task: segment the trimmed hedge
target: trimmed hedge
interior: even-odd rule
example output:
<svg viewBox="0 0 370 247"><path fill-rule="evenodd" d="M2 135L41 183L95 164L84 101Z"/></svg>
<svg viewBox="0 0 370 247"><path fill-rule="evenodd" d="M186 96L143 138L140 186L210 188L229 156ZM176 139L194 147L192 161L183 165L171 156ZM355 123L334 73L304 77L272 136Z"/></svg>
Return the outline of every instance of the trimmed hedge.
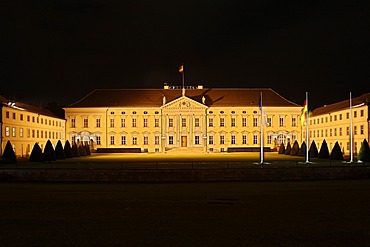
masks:
<svg viewBox="0 0 370 247"><path fill-rule="evenodd" d="M48 140L45 146L44 151L44 161L54 161L56 160L56 156L54 148L50 140Z"/></svg>
<svg viewBox="0 0 370 247"><path fill-rule="evenodd" d="M365 138L361 145L361 147L357 156L357 160L361 161L366 162L370 161L370 148L368 143L366 139Z"/></svg>
<svg viewBox="0 0 370 247"><path fill-rule="evenodd" d="M281 143L279 149L278 154L285 154L285 147L284 143Z"/></svg>
<svg viewBox="0 0 370 247"><path fill-rule="evenodd" d="M294 141L293 146L291 150L290 155L295 156L297 156L299 151L299 145L297 141Z"/></svg>
<svg viewBox="0 0 370 247"><path fill-rule="evenodd" d="M67 139L64 146L64 151L66 158L73 158L72 148L69 141Z"/></svg>
<svg viewBox="0 0 370 247"><path fill-rule="evenodd" d="M309 152L309 157L312 158L318 158L318 151L317 146L314 140L313 140L310 147Z"/></svg>
<svg viewBox="0 0 370 247"><path fill-rule="evenodd" d="M302 157L306 156L306 154L307 146L305 142L303 140L303 142L300 149L299 148L298 156L302 156Z"/></svg>
<svg viewBox="0 0 370 247"><path fill-rule="evenodd" d="M336 142L331 152L330 157L331 160L343 160L343 154L340 147L338 142Z"/></svg>
<svg viewBox="0 0 370 247"><path fill-rule="evenodd" d="M16 164L17 162L16 156L10 141L8 140L5 147L2 158L2 163L5 164Z"/></svg>
<svg viewBox="0 0 370 247"><path fill-rule="evenodd" d="M44 158L43 160L43 152L41 148L37 142L36 142L33 147L29 160L29 162L43 162Z"/></svg>
<svg viewBox="0 0 370 247"><path fill-rule="evenodd" d="M290 154L291 150L291 145L289 141L285 150L285 154L288 155Z"/></svg>
<svg viewBox="0 0 370 247"><path fill-rule="evenodd" d="M58 140L57 144L55 149L56 159L66 159L66 157L62 144L60 140Z"/></svg>
<svg viewBox="0 0 370 247"><path fill-rule="evenodd" d="M318 158L323 159L329 159L330 157L329 151L326 140L324 139L319 152L318 157Z"/></svg>

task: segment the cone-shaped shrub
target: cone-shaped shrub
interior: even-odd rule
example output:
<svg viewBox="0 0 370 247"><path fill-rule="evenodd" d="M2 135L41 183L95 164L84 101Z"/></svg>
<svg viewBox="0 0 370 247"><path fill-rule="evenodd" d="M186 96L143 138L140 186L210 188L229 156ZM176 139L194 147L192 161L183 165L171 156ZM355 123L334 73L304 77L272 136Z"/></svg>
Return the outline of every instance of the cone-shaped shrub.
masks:
<svg viewBox="0 0 370 247"><path fill-rule="evenodd" d="M54 148L50 140L48 140L45 146L44 151L44 161L54 161L56 160L56 156Z"/></svg>
<svg viewBox="0 0 370 247"><path fill-rule="evenodd" d="M33 147L29 160L31 162L43 162L43 154L42 150L37 142L36 142Z"/></svg>
<svg viewBox="0 0 370 247"><path fill-rule="evenodd" d="M285 154L288 155L289 155L291 151L291 146L289 141L285 150Z"/></svg>
<svg viewBox="0 0 370 247"><path fill-rule="evenodd" d="M285 154L285 147L284 143L281 143L279 149L278 154Z"/></svg>
<svg viewBox="0 0 370 247"><path fill-rule="evenodd" d="M330 158L329 151L327 144L325 139L324 139L319 152L318 157L318 158L323 159L328 159Z"/></svg>
<svg viewBox="0 0 370 247"><path fill-rule="evenodd" d="M340 147L338 142L336 142L331 152L330 157L331 160L343 160L343 155Z"/></svg>
<svg viewBox="0 0 370 247"><path fill-rule="evenodd" d="M86 155L91 155L90 146L87 142L84 147L85 147Z"/></svg>
<svg viewBox="0 0 370 247"><path fill-rule="evenodd" d="M298 156L306 156L306 152L307 146L305 142L303 142L298 152Z"/></svg>
<svg viewBox="0 0 370 247"><path fill-rule="evenodd" d="M78 149L80 154L80 156L86 156L86 150L84 144L80 142L78 145Z"/></svg>
<svg viewBox="0 0 370 247"><path fill-rule="evenodd" d="M296 140L293 144L293 146L291 150L290 155L295 156L297 156L299 151L299 145L297 141Z"/></svg>
<svg viewBox="0 0 370 247"><path fill-rule="evenodd" d="M80 155L78 147L76 143L74 142L73 141L72 147L72 151L73 157L80 157Z"/></svg>
<svg viewBox="0 0 370 247"><path fill-rule="evenodd" d="M5 147L2 158L2 163L5 164L16 164L17 162L16 156L10 141L8 140Z"/></svg>
<svg viewBox="0 0 370 247"><path fill-rule="evenodd" d="M62 144L60 140L58 140L57 144L55 149L56 159L65 159L66 157Z"/></svg>
<svg viewBox="0 0 370 247"><path fill-rule="evenodd" d="M67 140L66 140L64 148L64 151L66 158L73 158L73 155L71 146L69 141Z"/></svg>
<svg viewBox="0 0 370 247"><path fill-rule="evenodd" d="M318 158L318 151L315 141L313 140L310 147L309 152L309 157L312 158Z"/></svg>
<svg viewBox="0 0 370 247"><path fill-rule="evenodd" d="M362 142L360 150L357 156L357 160L361 161L366 162L370 161L370 148L368 143L366 139L365 138L363 142Z"/></svg>

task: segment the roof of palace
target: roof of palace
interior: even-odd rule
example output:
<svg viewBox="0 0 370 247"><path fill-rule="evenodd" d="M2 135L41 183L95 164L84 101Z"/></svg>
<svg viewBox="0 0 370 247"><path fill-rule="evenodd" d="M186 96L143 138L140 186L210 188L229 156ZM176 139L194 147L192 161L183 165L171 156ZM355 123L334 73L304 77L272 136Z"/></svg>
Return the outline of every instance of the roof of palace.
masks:
<svg viewBox="0 0 370 247"><path fill-rule="evenodd" d="M163 105L163 97L165 97L167 103L168 103L182 96L182 89L96 89L78 101L66 107L66 108L93 107L159 107ZM204 96L206 106L213 107L252 106L258 106L261 93L262 93L263 102L263 106L273 106L278 107L291 106L296 107L301 105L299 105L286 99L270 88L205 88L201 89L186 89L185 96L201 103Z"/></svg>
<svg viewBox="0 0 370 247"><path fill-rule="evenodd" d="M15 102L8 99L0 95L0 105L20 110L26 110L26 111L42 115L61 119L60 117L48 110L38 107L20 102L16 101Z"/></svg>
<svg viewBox="0 0 370 247"><path fill-rule="evenodd" d="M346 109L349 109L350 100L349 98L346 100L340 101L335 103L323 106L315 109L311 112L311 116L316 116L325 114ZM352 106L357 106L363 104L368 105L370 101L370 93L366 93L358 97L352 98Z"/></svg>

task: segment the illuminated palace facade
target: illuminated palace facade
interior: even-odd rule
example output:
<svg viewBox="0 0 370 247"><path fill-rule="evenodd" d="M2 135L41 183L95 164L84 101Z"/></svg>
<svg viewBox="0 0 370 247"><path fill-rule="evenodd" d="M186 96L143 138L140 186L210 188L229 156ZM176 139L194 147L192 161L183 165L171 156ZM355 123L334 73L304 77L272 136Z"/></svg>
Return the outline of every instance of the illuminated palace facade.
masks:
<svg viewBox="0 0 370 247"><path fill-rule="evenodd" d="M337 141L340 146L342 151L346 155L350 154L351 125L352 126L353 148L354 155L358 153L365 138L369 142L370 134L369 130L370 128L369 107L370 97L370 93L368 93L352 99L350 104L350 99L349 99L314 109L311 113L309 119L309 140L314 140L318 148L320 148L325 138L329 149L331 151Z"/></svg>
<svg viewBox="0 0 370 247"><path fill-rule="evenodd" d="M215 89L205 88L201 86L184 88L166 86L162 89L123 89L95 90L80 100L64 108L66 120L66 138L73 142L93 142L94 149L101 148L140 148L142 152L167 152L179 150L187 150L193 152L226 152L229 148L248 147L260 147L261 113L259 106L259 101L261 93L264 115L264 147L276 148L283 142L299 140L297 141L302 142L302 128L299 121L302 107L286 99L270 88L219 88Z"/></svg>
<svg viewBox="0 0 370 247"><path fill-rule="evenodd" d="M1 106L0 123L1 130L0 137L0 154L1 156L8 141L12 144L13 149L16 155L21 157L25 157L29 156L36 141L40 146L42 150L49 139L55 147L59 139L64 145L65 139L65 119L59 117L47 110L37 107L19 102L11 101L1 96L0 97L0 108Z"/></svg>

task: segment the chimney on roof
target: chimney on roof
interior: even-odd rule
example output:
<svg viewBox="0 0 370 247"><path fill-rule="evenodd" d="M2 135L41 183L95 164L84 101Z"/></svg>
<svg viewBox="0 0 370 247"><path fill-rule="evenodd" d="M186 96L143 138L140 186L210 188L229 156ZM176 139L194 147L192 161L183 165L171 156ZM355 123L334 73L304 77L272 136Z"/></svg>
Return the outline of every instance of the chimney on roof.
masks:
<svg viewBox="0 0 370 247"><path fill-rule="evenodd" d="M167 83L164 83L164 89L169 89L169 85L168 87Z"/></svg>

